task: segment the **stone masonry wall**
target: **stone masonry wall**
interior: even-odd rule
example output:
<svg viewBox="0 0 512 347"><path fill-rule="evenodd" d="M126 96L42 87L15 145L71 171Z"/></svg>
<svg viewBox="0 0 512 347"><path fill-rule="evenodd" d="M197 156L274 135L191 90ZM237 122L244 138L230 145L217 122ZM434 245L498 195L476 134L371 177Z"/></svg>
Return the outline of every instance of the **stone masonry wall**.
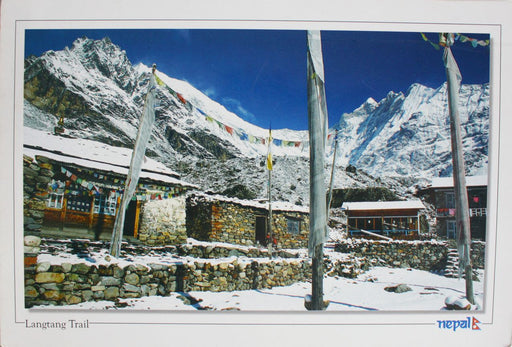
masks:
<svg viewBox="0 0 512 347"><path fill-rule="evenodd" d="M214 263L199 261L180 264L166 264L130 265L124 268L117 265L98 265L82 263L77 264L63 263L59 265L52 265L48 262L40 262L33 266L25 267L25 307L29 308L36 305L64 305L75 304L87 301L108 300L114 301L119 298L135 298L154 295L167 296L174 292L205 291L226 291L270 288L274 286L285 286L311 277L310 263L304 259L298 259L263 262L240 262L236 260Z"/></svg>
<svg viewBox="0 0 512 347"><path fill-rule="evenodd" d="M204 201L200 203L195 203L195 197L187 197L186 208L186 227L188 236L201 241L208 241L211 228L211 215L212 203Z"/></svg>
<svg viewBox="0 0 512 347"><path fill-rule="evenodd" d="M212 230L210 236L211 241L217 241L243 245L251 245L255 244L256 217L259 216L267 217L268 211L250 207L221 202L217 202L212 205ZM274 211L272 229L273 236L276 240L278 248L302 248L307 247L309 228L309 218L306 214L290 211ZM289 217L300 221L300 229L297 235L288 232L287 225Z"/></svg>
<svg viewBox="0 0 512 347"><path fill-rule="evenodd" d="M147 202L143 205L141 213L141 218L139 230L139 240L149 245L164 245L162 244L175 245L185 243L187 238L185 206L185 197L178 197L162 200L155 200Z"/></svg>
<svg viewBox="0 0 512 347"><path fill-rule="evenodd" d="M255 244L255 227L256 215L252 209L231 204L221 203L217 202L217 203L212 204L210 241L215 241L251 246ZM264 211L260 211L261 215L263 215Z"/></svg>
<svg viewBox="0 0 512 347"><path fill-rule="evenodd" d="M24 231L25 235L39 235L42 227L46 205L47 193L47 188L48 184L54 176L53 167L45 157L37 156L35 159L25 155L23 157L23 191Z"/></svg>
<svg viewBox="0 0 512 347"><path fill-rule="evenodd" d="M295 212L287 212L277 211L273 213L273 235L277 241L277 247L287 249L307 248L309 233L309 216L306 214ZM299 221L299 233L295 235L288 232L288 227L287 225L289 217Z"/></svg>
<svg viewBox="0 0 512 347"><path fill-rule="evenodd" d="M427 241L384 241L358 240L351 239L340 242L335 245L335 250L342 253L350 253L357 257L363 257L369 260L377 261L383 265L394 267L409 267L422 270L431 271L445 270L449 249L455 246L445 242ZM481 242L473 242L472 247L472 260L474 269L483 269L485 264L485 243Z"/></svg>

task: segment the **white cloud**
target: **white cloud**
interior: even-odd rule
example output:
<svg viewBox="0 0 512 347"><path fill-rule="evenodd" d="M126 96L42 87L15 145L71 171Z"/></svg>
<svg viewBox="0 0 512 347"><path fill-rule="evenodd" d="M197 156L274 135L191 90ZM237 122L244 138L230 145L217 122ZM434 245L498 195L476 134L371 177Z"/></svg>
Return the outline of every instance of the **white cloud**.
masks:
<svg viewBox="0 0 512 347"><path fill-rule="evenodd" d="M202 90L202 93L209 97L209 98L213 98L217 95L216 90L212 87L210 87L204 90Z"/></svg>
<svg viewBox="0 0 512 347"><path fill-rule="evenodd" d="M244 119L245 120L253 123L257 120L256 119L255 115L246 109L242 106L239 100L229 97L224 97L226 98L222 98L222 104L229 110L233 112Z"/></svg>

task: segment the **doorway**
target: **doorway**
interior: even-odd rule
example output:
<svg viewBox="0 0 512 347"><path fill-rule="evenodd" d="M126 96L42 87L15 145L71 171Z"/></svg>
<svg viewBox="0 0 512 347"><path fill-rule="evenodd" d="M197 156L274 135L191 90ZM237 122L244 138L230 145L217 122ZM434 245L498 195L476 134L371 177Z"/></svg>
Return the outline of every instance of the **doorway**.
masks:
<svg viewBox="0 0 512 347"><path fill-rule="evenodd" d="M123 235L130 236L135 236L135 232L137 219L137 201L135 200L131 200L126 210L125 217L123 233Z"/></svg>
<svg viewBox="0 0 512 347"><path fill-rule="evenodd" d="M267 240L266 236L267 232L267 218L264 216L258 216L256 217L255 230L255 241L260 243L261 245L266 246L267 244Z"/></svg>

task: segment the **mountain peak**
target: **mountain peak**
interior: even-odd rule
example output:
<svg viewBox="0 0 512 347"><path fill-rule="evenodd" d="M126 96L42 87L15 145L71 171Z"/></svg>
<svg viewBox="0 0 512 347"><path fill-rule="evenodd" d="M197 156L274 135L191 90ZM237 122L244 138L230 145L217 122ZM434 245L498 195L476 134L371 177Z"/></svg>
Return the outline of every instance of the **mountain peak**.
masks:
<svg viewBox="0 0 512 347"><path fill-rule="evenodd" d="M378 103L371 97L369 97L365 102L351 113L346 115L358 116L362 116L367 115L375 110L375 109L378 105Z"/></svg>
<svg viewBox="0 0 512 347"><path fill-rule="evenodd" d="M27 58L25 74L25 124L52 130L61 115L65 116L65 126L72 136L94 139L125 147L133 146L146 89L149 67L141 63L133 66L122 49L106 37L100 40L81 37L74 42L71 49L45 54L43 59ZM334 127L340 130L339 158L344 164L351 164L375 176L434 176L450 166L449 129L442 119L447 112L446 95L416 82L408 88L406 95L391 91L379 102L369 96L355 111L343 115ZM156 123L148 149L148 156L157 157L166 164L179 166L194 179L203 180L194 170L209 166L208 160L257 160L269 150L266 141L268 130L247 122L185 81L169 77L162 71L157 74L165 86L159 86ZM465 142L468 168L484 167L487 159L489 100L488 87L476 85L472 88L462 87L465 97L461 99L461 118L467 128ZM273 155L277 158L298 157L307 158L307 133L280 129L273 131L274 138ZM214 184L205 179L204 185Z"/></svg>

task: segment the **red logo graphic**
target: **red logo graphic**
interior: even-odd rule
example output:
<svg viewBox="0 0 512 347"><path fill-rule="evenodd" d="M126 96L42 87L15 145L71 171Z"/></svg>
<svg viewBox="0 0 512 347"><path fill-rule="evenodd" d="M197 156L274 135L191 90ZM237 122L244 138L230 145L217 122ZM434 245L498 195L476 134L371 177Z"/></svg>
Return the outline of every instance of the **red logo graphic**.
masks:
<svg viewBox="0 0 512 347"><path fill-rule="evenodd" d="M472 317L472 330L481 330L479 326L477 325L481 323L481 322L474 317Z"/></svg>

